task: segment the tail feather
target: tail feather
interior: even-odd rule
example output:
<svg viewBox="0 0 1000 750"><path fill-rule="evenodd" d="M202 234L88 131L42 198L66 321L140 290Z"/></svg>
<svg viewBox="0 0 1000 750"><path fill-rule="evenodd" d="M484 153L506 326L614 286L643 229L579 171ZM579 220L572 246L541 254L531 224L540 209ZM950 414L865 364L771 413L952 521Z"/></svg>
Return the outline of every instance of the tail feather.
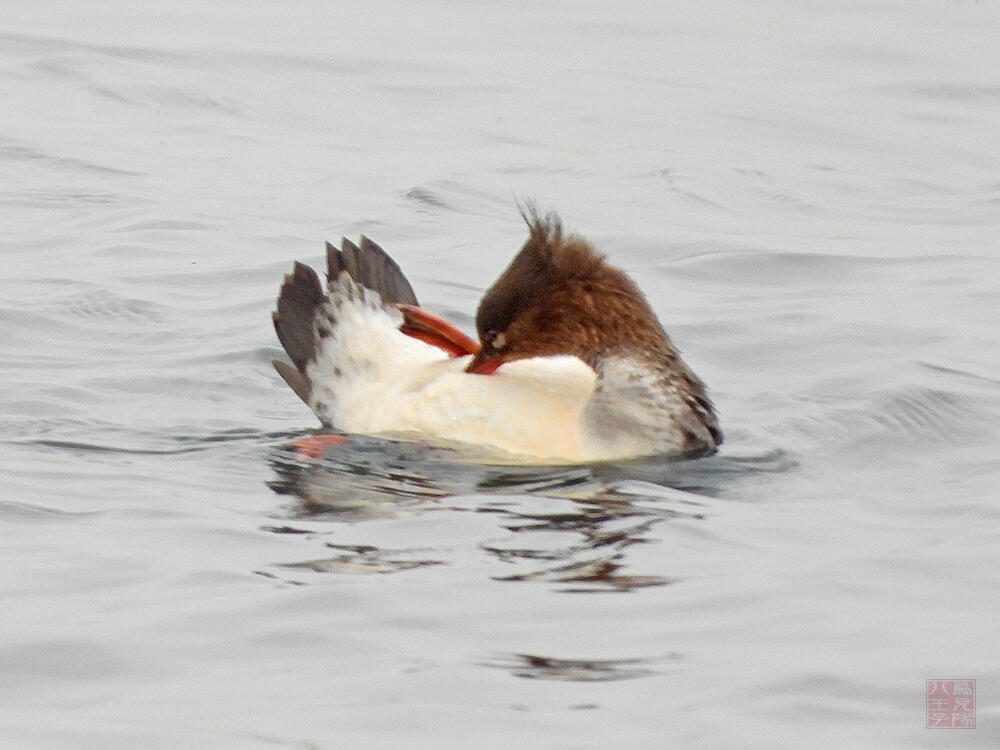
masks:
<svg viewBox="0 0 1000 750"><path fill-rule="evenodd" d="M379 293L384 304L388 306L400 303L414 305L418 304L416 296L410 284L396 262L378 245L363 235L359 247L346 238L342 239L341 250L337 250L327 242L327 282L333 282L345 271L361 286Z"/></svg>
<svg viewBox="0 0 1000 750"><path fill-rule="evenodd" d="M280 360L272 360L276 370L300 398L308 404L312 387L306 372L307 366L316 358L322 337L330 334L330 324L336 325L329 307L324 308L327 295L317 273L309 266L296 262L292 273L285 276L272 317L278 338L295 367ZM327 282L334 283L344 271L360 286L378 293L386 307L400 303L417 306L417 298L404 274L392 258L381 247L362 235L359 246L344 238L339 251L327 242ZM324 325L316 326L316 320L325 308Z"/></svg>

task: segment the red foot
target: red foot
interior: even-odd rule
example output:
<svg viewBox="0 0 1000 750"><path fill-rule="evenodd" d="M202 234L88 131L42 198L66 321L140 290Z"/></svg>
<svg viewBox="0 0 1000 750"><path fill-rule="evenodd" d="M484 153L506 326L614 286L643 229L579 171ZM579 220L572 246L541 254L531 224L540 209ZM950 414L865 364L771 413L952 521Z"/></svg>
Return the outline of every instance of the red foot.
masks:
<svg viewBox="0 0 1000 750"><path fill-rule="evenodd" d="M300 459L305 458L320 459L324 453L329 447L343 445L349 442L347 438L343 436L332 434L320 434L299 439L288 444L298 450L296 457Z"/></svg>

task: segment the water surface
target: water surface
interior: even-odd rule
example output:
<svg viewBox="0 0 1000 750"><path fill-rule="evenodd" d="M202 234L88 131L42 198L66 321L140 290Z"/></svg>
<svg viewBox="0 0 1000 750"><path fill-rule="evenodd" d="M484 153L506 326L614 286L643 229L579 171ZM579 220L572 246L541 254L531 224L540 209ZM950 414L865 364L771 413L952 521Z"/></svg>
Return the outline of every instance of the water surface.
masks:
<svg viewBox="0 0 1000 750"><path fill-rule="evenodd" d="M996 644L1000 555L1000 52L1000 6L993 2L688 4L484 3L467 6L385 0L348 7L287 4L16 4L1 31L0 224L1 590L0 743L21 748L442 748L607 748L996 747L1000 740L1000 651ZM484 467L416 446L361 438L315 463L283 446L317 424L268 364L280 352L269 321L275 295L294 258L318 264L325 240L366 233L396 256L426 307L469 328L477 299L524 239L514 196L554 208L636 278L690 365L710 384L728 439L719 455L703 460L566 467ZM925 730L925 679L977 679L977 730Z"/></svg>

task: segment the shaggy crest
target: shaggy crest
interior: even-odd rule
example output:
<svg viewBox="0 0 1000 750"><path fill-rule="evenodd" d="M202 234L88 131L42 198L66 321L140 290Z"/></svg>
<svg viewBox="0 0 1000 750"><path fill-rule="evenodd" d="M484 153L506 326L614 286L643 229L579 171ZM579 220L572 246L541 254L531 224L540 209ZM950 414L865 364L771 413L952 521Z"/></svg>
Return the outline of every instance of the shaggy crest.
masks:
<svg viewBox="0 0 1000 750"><path fill-rule="evenodd" d="M564 233L561 219L554 213L550 212L542 216L533 204L529 204L520 212L529 229L529 237L519 253L534 259L537 264L548 271L550 281L591 278L600 272L605 265L605 256L596 250L591 243L578 235Z"/></svg>
<svg viewBox="0 0 1000 750"><path fill-rule="evenodd" d="M564 232L560 219L553 212L541 217L531 204L520 213L529 227L529 237L511 263L487 291L480 304L476 318L477 329L481 339L485 341L488 331L504 331L517 315L556 290L597 279L620 278L622 283L631 293L635 286L617 269L605 262L604 256L582 237Z"/></svg>

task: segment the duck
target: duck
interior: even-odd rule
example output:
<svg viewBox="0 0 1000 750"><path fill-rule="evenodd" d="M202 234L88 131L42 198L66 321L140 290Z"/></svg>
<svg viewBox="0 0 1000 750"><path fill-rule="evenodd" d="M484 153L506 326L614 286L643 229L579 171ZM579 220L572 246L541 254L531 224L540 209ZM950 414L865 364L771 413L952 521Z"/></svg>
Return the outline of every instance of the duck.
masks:
<svg viewBox="0 0 1000 750"><path fill-rule="evenodd" d="M325 284L310 266L297 262L283 281L272 317L278 338L290 361L272 360L279 375L318 418L336 444L352 433L450 448L473 460L517 464L587 463L648 457L697 458L715 454L724 437L705 385L684 362L637 284L583 237L566 231L556 213L539 214L534 208L521 211L529 235L513 259L483 295L475 315L476 339L420 305L408 279L388 253L364 235L357 244L343 238L339 249L327 243Z"/></svg>

